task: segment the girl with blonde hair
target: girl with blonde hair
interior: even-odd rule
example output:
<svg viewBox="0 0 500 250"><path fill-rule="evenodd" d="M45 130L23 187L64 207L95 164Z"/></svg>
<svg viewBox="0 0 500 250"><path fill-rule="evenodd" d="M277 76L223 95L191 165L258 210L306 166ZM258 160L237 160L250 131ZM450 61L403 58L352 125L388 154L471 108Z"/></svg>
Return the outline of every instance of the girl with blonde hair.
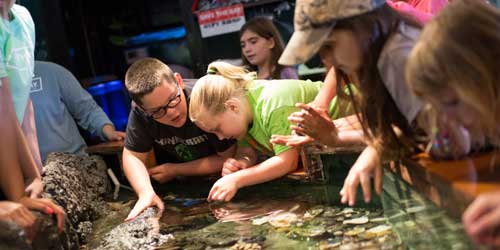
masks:
<svg viewBox="0 0 500 250"><path fill-rule="evenodd" d="M190 119L204 131L216 134L221 139L235 139L239 141L236 156L225 161L223 165L222 176L214 185L209 193L208 200L220 200L229 201L235 194L239 188L276 179L296 169L299 158L298 149L276 144L271 144L269 140L273 134L290 134L291 130L287 118L290 114L298 110L294 104L298 102L307 103L313 100L322 86L323 82L315 82L295 80L255 80L255 73L249 73L242 68L222 62L213 62L208 67L208 74L197 81L191 93L189 111ZM330 105L330 114L335 118L341 116L340 109L335 98ZM256 151L265 153L271 157L256 165Z"/></svg>
<svg viewBox="0 0 500 250"><path fill-rule="evenodd" d="M475 0L454 1L430 22L423 31L420 38L410 56L406 71L406 77L410 86L415 93L430 104L445 119L457 122L468 128L473 135L486 135L490 142L496 146L500 144L500 128L499 124L500 114L500 11L484 2ZM476 243L500 247L500 191L482 194L465 210L462 218L465 230Z"/></svg>

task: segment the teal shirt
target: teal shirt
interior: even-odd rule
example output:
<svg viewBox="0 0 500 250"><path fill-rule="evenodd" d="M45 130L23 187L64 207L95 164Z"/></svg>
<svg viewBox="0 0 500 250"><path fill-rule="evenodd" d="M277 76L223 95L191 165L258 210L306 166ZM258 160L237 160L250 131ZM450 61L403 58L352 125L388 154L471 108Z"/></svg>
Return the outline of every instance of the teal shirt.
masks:
<svg viewBox="0 0 500 250"><path fill-rule="evenodd" d="M12 19L11 21L0 18L0 43L1 47L0 60L0 78L8 77L12 94L16 115L20 123L22 123L29 95L34 69L34 60L35 30L34 23L30 14L27 9L20 5L14 4L10 12Z"/></svg>

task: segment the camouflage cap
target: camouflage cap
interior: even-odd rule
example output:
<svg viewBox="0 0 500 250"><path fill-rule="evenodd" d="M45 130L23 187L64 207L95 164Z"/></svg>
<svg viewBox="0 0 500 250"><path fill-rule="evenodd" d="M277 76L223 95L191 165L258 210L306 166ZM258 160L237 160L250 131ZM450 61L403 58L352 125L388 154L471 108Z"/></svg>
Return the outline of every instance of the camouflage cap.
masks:
<svg viewBox="0 0 500 250"><path fill-rule="evenodd" d="M294 15L294 32L278 62L283 65L292 65L302 63L311 58L319 49L324 41L328 38L330 31L334 26L336 21L369 12L379 7L385 3L385 0L297 0Z"/></svg>

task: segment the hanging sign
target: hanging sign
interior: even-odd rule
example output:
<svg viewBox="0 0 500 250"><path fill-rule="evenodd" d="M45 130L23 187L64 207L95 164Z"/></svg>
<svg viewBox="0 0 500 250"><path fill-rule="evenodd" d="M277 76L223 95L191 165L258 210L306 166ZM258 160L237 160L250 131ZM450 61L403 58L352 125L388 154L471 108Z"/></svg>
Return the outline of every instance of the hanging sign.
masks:
<svg viewBox="0 0 500 250"><path fill-rule="evenodd" d="M245 22L244 9L242 4L233 5L204 11L200 11L198 14L198 20L200 27L201 35L203 38L208 37L229 33L237 31L243 26Z"/></svg>

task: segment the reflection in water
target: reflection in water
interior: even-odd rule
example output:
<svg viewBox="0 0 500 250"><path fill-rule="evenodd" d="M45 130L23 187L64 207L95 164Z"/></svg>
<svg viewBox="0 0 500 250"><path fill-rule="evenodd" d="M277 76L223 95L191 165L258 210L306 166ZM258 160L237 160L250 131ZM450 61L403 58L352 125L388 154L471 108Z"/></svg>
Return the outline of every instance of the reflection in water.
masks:
<svg viewBox="0 0 500 250"><path fill-rule="evenodd" d="M305 202L284 200L265 200L254 198L244 202L228 202L230 203L218 202L210 205L210 208L215 217L221 222L238 221L253 219L254 218L285 211L291 211L298 213L303 213L311 205Z"/></svg>
<svg viewBox="0 0 500 250"><path fill-rule="evenodd" d="M338 193L341 188L333 186L311 185L295 182L284 181L265 184L247 188L232 202L217 202L209 203L198 198L188 198L178 197L174 194L165 195L166 210L161 220L161 233L174 235L173 239L158 249L340 249L402 249L401 241L393 232L383 216L381 209L376 207L358 208L347 208L337 203L330 204L330 201L338 201ZM200 193L189 197L203 197ZM185 203L191 200L198 200L199 202Z"/></svg>
<svg viewBox="0 0 500 250"><path fill-rule="evenodd" d="M448 217L444 211L436 207L413 191L400 180L385 176L382 200L384 211L377 199L370 204L365 204L360 196L356 208L346 207L339 203L339 185L317 185L288 181L278 181L246 188L241 190L232 202L206 202L206 196L213 182L198 182L194 185L188 182L176 182L162 186L158 193L164 193L165 211L159 223L161 235L172 234L173 238L157 249L473 249L464 233L459 220ZM94 232L94 241L123 220L133 204L127 204L124 209L117 208L117 214L105 219Z"/></svg>
<svg viewBox="0 0 500 250"><path fill-rule="evenodd" d="M465 232L460 220L449 216L446 211L437 207L425 197L414 191L410 186L400 179L396 177L389 171L385 171L384 189L382 197L384 213L395 231L399 235L406 246L410 249L428 249L443 250L454 249L458 250L463 249L481 249L483 248L473 246Z"/></svg>

